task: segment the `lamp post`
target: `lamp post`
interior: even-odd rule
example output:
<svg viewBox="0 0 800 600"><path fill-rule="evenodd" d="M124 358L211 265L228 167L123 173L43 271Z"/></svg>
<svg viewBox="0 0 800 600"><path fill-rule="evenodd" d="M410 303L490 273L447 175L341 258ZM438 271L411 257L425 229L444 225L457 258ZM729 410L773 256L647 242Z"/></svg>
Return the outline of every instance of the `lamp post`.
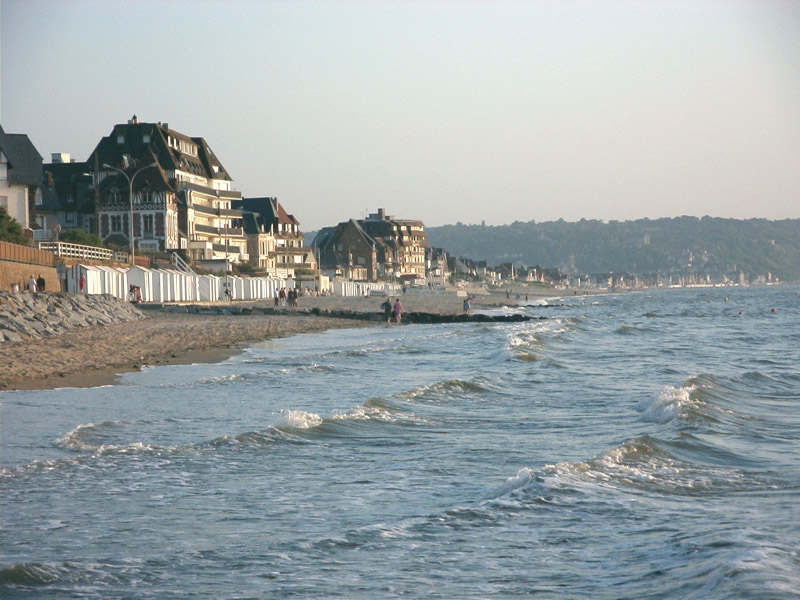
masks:
<svg viewBox="0 0 800 600"><path fill-rule="evenodd" d="M133 183L136 176L145 170L158 164L156 161L139 169L130 176L124 171L104 163L102 167L121 173L128 180L129 186L129 193L130 215L129 221L130 241L130 262L131 266L135 266L134 255L134 229L133 220L134 216L133 201Z"/></svg>

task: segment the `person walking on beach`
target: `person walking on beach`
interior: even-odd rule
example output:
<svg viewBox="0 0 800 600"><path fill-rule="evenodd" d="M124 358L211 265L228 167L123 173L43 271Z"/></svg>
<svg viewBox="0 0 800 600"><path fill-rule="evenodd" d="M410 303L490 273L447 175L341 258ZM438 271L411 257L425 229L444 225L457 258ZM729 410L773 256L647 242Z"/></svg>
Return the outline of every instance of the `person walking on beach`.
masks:
<svg viewBox="0 0 800 600"><path fill-rule="evenodd" d="M394 313L397 326L401 324L402 310L402 306L399 298L398 297L394 305Z"/></svg>
<svg viewBox="0 0 800 600"><path fill-rule="evenodd" d="M37 284L32 274L31 274L27 282L27 286L30 293L35 293L37 290Z"/></svg>
<svg viewBox="0 0 800 600"><path fill-rule="evenodd" d="M471 308L469 300L469 296L464 300L463 305L463 311L465 315L469 315L470 314L470 310Z"/></svg>
<svg viewBox="0 0 800 600"><path fill-rule="evenodd" d="M41 274L39 274L36 281L37 286L37 290L40 292L44 292L45 291L46 283L45 279L43 278Z"/></svg>
<svg viewBox="0 0 800 600"><path fill-rule="evenodd" d="M387 329L389 326L391 321L393 309L392 311L392 305L388 297L381 305L382 310L383 309L385 318L387 323Z"/></svg>

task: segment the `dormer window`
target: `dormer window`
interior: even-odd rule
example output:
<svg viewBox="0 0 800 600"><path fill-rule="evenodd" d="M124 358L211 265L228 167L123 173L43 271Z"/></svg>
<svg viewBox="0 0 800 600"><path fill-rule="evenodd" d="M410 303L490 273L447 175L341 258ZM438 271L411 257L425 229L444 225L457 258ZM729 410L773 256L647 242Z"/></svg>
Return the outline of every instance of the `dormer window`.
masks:
<svg viewBox="0 0 800 600"><path fill-rule="evenodd" d="M143 134L142 140L144 144L149 144L151 140L150 136L148 133L144 133L146 134Z"/></svg>
<svg viewBox="0 0 800 600"><path fill-rule="evenodd" d="M118 134L117 139L117 144L120 145L124 144L125 142L125 138L124 134Z"/></svg>

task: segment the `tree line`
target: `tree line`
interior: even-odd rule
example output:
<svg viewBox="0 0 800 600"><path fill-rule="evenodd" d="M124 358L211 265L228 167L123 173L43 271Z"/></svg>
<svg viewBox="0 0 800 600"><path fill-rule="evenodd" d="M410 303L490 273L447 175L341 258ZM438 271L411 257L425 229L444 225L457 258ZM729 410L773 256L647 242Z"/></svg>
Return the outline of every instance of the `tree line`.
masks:
<svg viewBox="0 0 800 600"><path fill-rule="evenodd" d="M679 273L726 274L742 272L751 277L768 273L787 281L800 281L800 219L775 220L759 219L742 220L706 217L702 218L684 216L675 218L647 219L605 222L597 220L534 222L515 222L509 225L496 226L455 224L438 227L425 227L430 246L443 247L448 253L495 265L506 263L559 268L566 272L581 274L621 272L643 275Z"/></svg>

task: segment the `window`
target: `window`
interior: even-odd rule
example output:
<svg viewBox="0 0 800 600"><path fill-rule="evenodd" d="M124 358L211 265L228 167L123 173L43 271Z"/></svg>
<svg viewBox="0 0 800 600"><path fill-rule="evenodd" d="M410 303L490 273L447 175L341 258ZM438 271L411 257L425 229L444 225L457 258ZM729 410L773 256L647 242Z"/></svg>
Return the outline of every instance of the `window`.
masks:
<svg viewBox="0 0 800 600"><path fill-rule="evenodd" d="M143 138L142 140L144 144L149 144L150 142L150 135L146 133L147 134L143 134Z"/></svg>
<svg viewBox="0 0 800 600"><path fill-rule="evenodd" d="M124 144L125 142L125 136L122 134L118 134L117 139L117 144L120 145Z"/></svg>
<svg viewBox="0 0 800 600"><path fill-rule="evenodd" d="M154 231L154 216L151 214L146 214L142 216L143 220L143 231L145 235L152 235Z"/></svg>
<svg viewBox="0 0 800 600"><path fill-rule="evenodd" d="M111 215L111 232L117 233L122 231L122 219L120 215Z"/></svg>

